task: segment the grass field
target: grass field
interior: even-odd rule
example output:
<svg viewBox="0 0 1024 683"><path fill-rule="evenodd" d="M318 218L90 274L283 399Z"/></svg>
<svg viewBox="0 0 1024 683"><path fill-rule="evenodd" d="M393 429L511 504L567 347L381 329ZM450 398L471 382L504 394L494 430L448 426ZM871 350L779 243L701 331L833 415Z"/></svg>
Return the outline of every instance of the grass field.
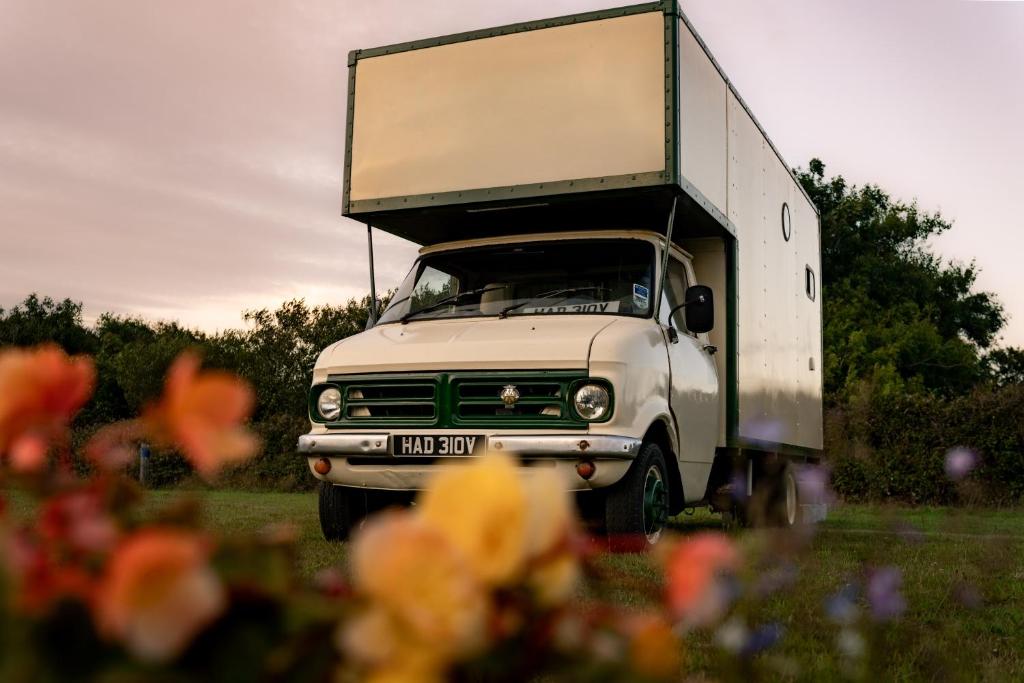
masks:
<svg viewBox="0 0 1024 683"><path fill-rule="evenodd" d="M768 623L781 625L783 636L776 646L750 660L725 657L707 633L688 638L686 655L689 670L716 678L818 680L849 678L872 680L1024 680L1024 518L1015 510L991 510L844 506L833 510L806 546L791 556L795 582L787 589L755 601L741 600L740 609L751 626ZM160 491L152 493L146 504L156 509L183 495L202 496L208 526L228 536L256 531L270 523L291 522L299 529L301 572L310 576L322 568L345 562L345 546L323 542L318 528L316 494L289 494L219 491L191 494ZM867 655L859 660L844 659L837 650L838 627L827 618L824 602L846 583L862 579L867 569L895 565L902 573L907 612L894 623L868 626L864 618ZM615 600L638 606L657 598L657 573L646 556L618 556L605 559L603 567L617 578L599 590L588 586L587 594L598 590ZM697 529L722 528L718 518L701 512L676 521L677 532L685 534ZM739 542L756 546L759 541L754 532L737 532ZM27 512L28 502L20 497L11 502L15 516Z"/></svg>

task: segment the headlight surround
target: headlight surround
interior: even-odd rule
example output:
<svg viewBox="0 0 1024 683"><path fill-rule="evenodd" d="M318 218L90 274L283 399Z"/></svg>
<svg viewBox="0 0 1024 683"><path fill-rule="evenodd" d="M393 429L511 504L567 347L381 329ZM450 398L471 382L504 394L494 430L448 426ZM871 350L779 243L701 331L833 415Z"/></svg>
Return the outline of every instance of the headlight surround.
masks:
<svg viewBox="0 0 1024 683"><path fill-rule="evenodd" d="M589 421L597 421L608 416L611 405L611 397L609 389L604 385L593 383L587 383L578 387L574 393L573 402L576 413L583 419Z"/></svg>
<svg viewBox="0 0 1024 683"><path fill-rule="evenodd" d="M322 390L317 397L316 403L317 413L323 420L330 421L338 419L341 414L341 392L336 387L329 387Z"/></svg>

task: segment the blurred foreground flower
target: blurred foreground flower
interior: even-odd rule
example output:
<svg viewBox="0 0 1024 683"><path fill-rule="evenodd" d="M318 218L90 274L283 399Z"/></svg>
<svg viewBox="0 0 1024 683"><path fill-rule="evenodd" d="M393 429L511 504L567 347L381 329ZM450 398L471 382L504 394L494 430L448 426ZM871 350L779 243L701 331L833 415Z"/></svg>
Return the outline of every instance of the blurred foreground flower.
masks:
<svg viewBox="0 0 1024 683"><path fill-rule="evenodd" d="M526 492L515 464L506 456L491 454L468 466L446 468L436 475L422 495L418 508L424 519L437 528L463 554L480 580L491 585L507 585L518 578L526 555L528 510Z"/></svg>
<svg viewBox="0 0 1024 683"><path fill-rule="evenodd" d="M352 543L352 567L354 588L369 601L368 609L344 629L341 641L350 654L378 669L398 669L409 675L431 676L455 658L471 654L482 645L488 613L488 598L462 553L439 531L411 512L385 513L368 523Z"/></svg>
<svg viewBox="0 0 1024 683"><path fill-rule="evenodd" d="M448 668L529 624L529 615L563 604L574 590L579 571L572 541L576 523L566 486L552 470L522 470L508 455L490 454L460 466L443 469L431 481L414 509L390 512L367 521L353 543L353 588L367 603L363 612L341 632L341 647L351 655L369 666L374 680L432 680L443 675Z"/></svg>
<svg viewBox="0 0 1024 683"><path fill-rule="evenodd" d="M629 655L632 669L644 677L660 680L672 680L679 677L682 665L681 645L678 638L667 621L659 616L653 615L640 615L628 621L627 630L630 635Z"/></svg>
<svg viewBox="0 0 1024 683"><path fill-rule="evenodd" d="M239 462L253 456L259 447L258 439L242 424L250 415L254 402L252 390L246 383L230 373L215 371L199 371L200 360L194 353L184 353L176 359L168 372L164 394L159 403L147 410L143 418L146 429L158 443L180 447L186 457L203 477L210 478L226 465Z"/></svg>
<svg viewBox="0 0 1024 683"><path fill-rule="evenodd" d="M868 578L866 593L871 609L872 617L877 621L891 621L897 619L905 612L907 605L901 592L902 582L902 575L898 568L889 566L880 568L871 572Z"/></svg>
<svg viewBox="0 0 1024 683"><path fill-rule="evenodd" d="M507 586L525 580L548 605L568 598L574 587L578 572L577 560L571 552L570 541L575 528L574 512L565 483L551 470L523 470L507 455L491 453L467 465L442 469L432 480L417 506L418 512L464 554L480 581L494 587Z"/></svg>
<svg viewBox="0 0 1024 683"><path fill-rule="evenodd" d="M975 467L978 459L976 454L971 450L964 448L954 448L946 453L944 466L946 474L952 481L959 481L965 478Z"/></svg>
<svg viewBox="0 0 1024 683"><path fill-rule="evenodd" d="M690 628L710 625L724 616L734 596L732 574L739 568L740 556L731 539L722 533L704 532L680 541L665 554L666 570L666 599L670 610L685 628Z"/></svg>
<svg viewBox="0 0 1024 683"><path fill-rule="evenodd" d="M114 552L101 585L96 605L97 619L102 633L119 641L141 661L166 662L178 656L198 633L224 610L227 601L225 588L208 563L208 551L202 539L190 533L171 529L149 528L130 537Z"/></svg>
<svg viewBox="0 0 1024 683"><path fill-rule="evenodd" d="M20 471L38 470L44 464L46 454L52 442L65 437L69 423L91 395L95 380L95 371L91 360L83 357L70 357L57 347L49 345L32 350L10 349L0 352L0 456L7 455L13 469Z"/></svg>
<svg viewBox="0 0 1024 683"><path fill-rule="evenodd" d="M84 489L60 494L51 498L44 503L39 516L38 528L41 536L50 543L64 545L71 552L99 555L107 552L112 549L117 541L119 532L114 521L103 507L98 492L93 489Z"/></svg>

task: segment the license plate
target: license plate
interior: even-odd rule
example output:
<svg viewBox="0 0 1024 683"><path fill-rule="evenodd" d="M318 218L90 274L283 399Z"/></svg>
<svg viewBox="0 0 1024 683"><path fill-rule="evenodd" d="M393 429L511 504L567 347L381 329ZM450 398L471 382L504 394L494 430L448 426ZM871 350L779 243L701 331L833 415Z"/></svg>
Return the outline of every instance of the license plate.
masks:
<svg viewBox="0 0 1024 683"><path fill-rule="evenodd" d="M418 456L447 456L472 455L478 451L483 449L484 437L473 435L394 435L392 439L392 453L397 456L413 455Z"/></svg>

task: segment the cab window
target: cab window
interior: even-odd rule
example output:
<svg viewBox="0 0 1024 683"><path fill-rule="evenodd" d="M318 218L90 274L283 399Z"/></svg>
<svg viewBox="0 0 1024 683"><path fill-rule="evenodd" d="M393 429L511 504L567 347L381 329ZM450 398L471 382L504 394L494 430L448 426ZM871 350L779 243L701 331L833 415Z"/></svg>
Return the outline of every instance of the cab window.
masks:
<svg viewBox="0 0 1024 683"><path fill-rule="evenodd" d="M666 281L665 292L667 308L663 313L667 317L668 311L682 304L685 299L685 292L689 285L686 269L684 263L671 257L668 264L668 277ZM678 332L689 333L685 323L685 309L680 308L674 314L671 322ZM667 318L661 322L667 323Z"/></svg>

